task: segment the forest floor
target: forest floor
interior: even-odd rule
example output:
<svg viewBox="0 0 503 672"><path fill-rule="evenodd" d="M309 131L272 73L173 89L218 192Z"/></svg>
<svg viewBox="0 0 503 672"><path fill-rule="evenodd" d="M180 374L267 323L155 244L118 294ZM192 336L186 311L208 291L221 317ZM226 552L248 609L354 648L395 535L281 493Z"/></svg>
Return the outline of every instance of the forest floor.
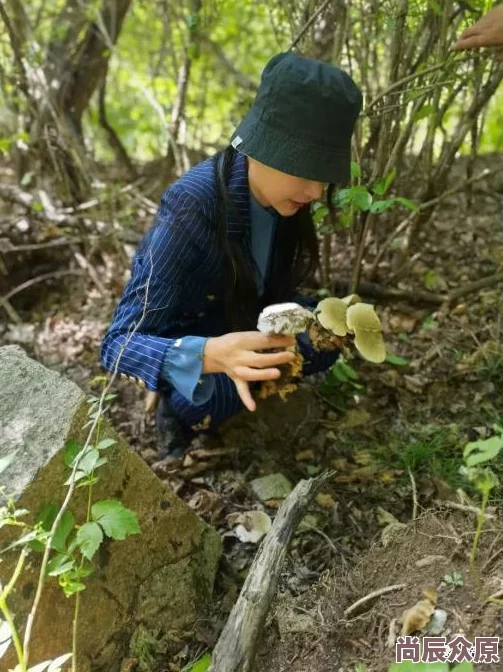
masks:
<svg viewBox="0 0 503 672"><path fill-rule="evenodd" d="M446 623L438 632L448 638L454 635L503 637L501 606L483 601L482 596L503 595L503 526L499 515L501 492L496 488L479 546L480 585L469 571L469 554L476 527L479 496L460 471L465 443L492 436L495 424L503 425L503 303L501 283L464 297L456 304L435 311L405 302L380 303L376 306L382 321L390 360L379 366L354 358L327 375L304 381L285 403L276 397L263 402L257 414L242 413L225 426L219 442L198 439L183 464L174 469L157 460L153 418L144 412L144 392L128 381L116 381L117 397L110 410L112 424L165 481L204 518L223 533L225 556L217 582L215 606L184 639L158 641L159 670L180 670L214 644L256 552L256 544L241 541L234 532L238 514L260 509L273 518L285 492L285 480L275 477L267 494L259 494L250 482L265 475L280 474L292 484L329 468L335 470L334 478L325 486L295 535L256 665L260 672L324 670L383 672L394 659L396 638L402 632L402 613L423 598L423 589L436 588L439 608L448 613ZM123 286L125 261L112 244L91 251L92 273L31 287L11 301L22 322L0 324L0 344L17 343L43 363L66 374L88 392L96 394L100 388L99 343ZM503 192L488 183L475 191L470 205L464 193L445 200L419 244L420 255L398 285L411 290L448 291L495 272L503 266ZM352 257L342 239L338 240L333 266L347 278ZM21 256L34 275L47 270L48 258ZM353 602L382 588L400 586L345 614ZM23 232L32 243L49 239L40 223ZM15 207L9 216L12 227L22 219ZM491 464L496 474L503 476L503 460ZM383 264L379 271L382 283L390 270ZM500 670L500 665L480 665L475 669ZM133 669L146 669L140 659Z"/></svg>

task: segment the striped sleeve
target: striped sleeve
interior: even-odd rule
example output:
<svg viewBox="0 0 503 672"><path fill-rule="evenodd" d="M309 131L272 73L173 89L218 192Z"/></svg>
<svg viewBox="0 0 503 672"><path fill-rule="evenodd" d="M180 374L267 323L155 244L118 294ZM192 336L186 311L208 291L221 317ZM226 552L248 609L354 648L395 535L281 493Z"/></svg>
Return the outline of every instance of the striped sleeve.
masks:
<svg viewBox="0 0 503 672"><path fill-rule="evenodd" d="M172 187L163 196L154 225L142 241L133 261L131 277L118 304L111 324L102 342L101 361L107 370L123 373L144 383L149 390L157 391L166 356L178 340L159 335L169 333L170 325L176 325L187 301L186 290L184 295L184 281L198 265L208 229L193 197L186 194L183 190Z"/></svg>

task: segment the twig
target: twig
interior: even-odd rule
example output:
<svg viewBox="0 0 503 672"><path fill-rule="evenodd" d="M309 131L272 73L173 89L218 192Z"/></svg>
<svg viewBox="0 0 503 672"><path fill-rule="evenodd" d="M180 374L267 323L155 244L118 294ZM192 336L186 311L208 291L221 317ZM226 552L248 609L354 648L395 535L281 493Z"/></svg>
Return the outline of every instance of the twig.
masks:
<svg viewBox="0 0 503 672"><path fill-rule="evenodd" d="M483 512L478 507L467 505L447 500L437 500L437 505L442 508L448 508L460 511L465 512L471 513L478 516ZM489 519L493 519L496 518L496 515L486 512L485 517Z"/></svg>
<svg viewBox="0 0 503 672"><path fill-rule="evenodd" d="M362 281L357 287L354 292L362 296L380 300L398 301L403 300L415 305L427 304L439 306L443 304L450 304L471 293L497 284L503 281L503 271L502 271L473 282L459 288L447 294L436 294L429 292L418 290L404 290L392 288L388 288L376 283ZM334 286L334 293L342 292L347 293L351 281L345 280L338 280Z"/></svg>
<svg viewBox="0 0 503 672"><path fill-rule="evenodd" d="M370 276L373 276L382 257L393 241L408 225L418 214L435 206L445 199L463 190L472 184L483 179L491 176L503 170L503 165L493 170L485 169L480 173L462 182L456 186L446 191L442 194L430 200L420 204L417 211L408 215L391 233L380 248L373 262L370 272Z"/></svg>
<svg viewBox="0 0 503 672"><path fill-rule="evenodd" d="M104 286L99 277L98 273L94 267L90 263L80 252L75 252L74 256L77 262L82 269L87 271L87 272L96 286L100 294L104 295L106 290Z"/></svg>
<svg viewBox="0 0 503 672"><path fill-rule="evenodd" d="M392 592L404 589L407 587L406 584L395 584L397 585L388 586L377 590L361 598L350 606L344 611L344 615L347 617L361 606L369 601L373 599Z"/></svg>
<svg viewBox="0 0 503 672"><path fill-rule="evenodd" d="M203 44L208 46L214 53L217 58L222 64L232 75L238 85L247 90L256 92L257 88L257 84L245 74L238 70L232 61L228 58L220 45L209 37L201 33L200 38Z"/></svg>
<svg viewBox="0 0 503 672"><path fill-rule="evenodd" d="M23 291L29 287L40 282L51 279L55 279L66 276L71 275L77 275L75 276L83 275L82 271L74 270L65 270L63 271L57 271L44 274L31 279L23 283L12 290L6 294L3 298L3 300L9 301L12 297Z"/></svg>
<svg viewBox="0 0 503 672"><path fill-rule="evenodd" d="M338 556L339 552L331 538L324 532L318 528L314 526L305 524L299 532L309 531L317 534L323 538L334 553Z"/></svg>
<svg viewBox="0 0 503 672"><path fill-rule="evenodd" d="M399 279L404 274L405 270L415 263L421 256L421 252L418 252L407 259L406 259L402 265L394 271L391 275L386 278L385 283L387 284L391 284L395 281Z"/></svg>
<svg viewBox="0 0 503 672"><path fill-rule="evenodd" d="M291 44L287 51L293 50L297 45L300 40L317 18L333 0L326 0L313 14L305 24L299 32Z"/></svg>
<svg viewBox="0 0 503 672"><path fill-rule="evenodd" d="M3 297L0 297L0 304L4 309L12 322L18 324L22 323L22 320L18 313L7 299Z"/></svg>
<svg viewBox="0 0 503 672"><path fill-rule="evenodd" d="M484 564L481 570L483 574L487 569L497 557L499 557L503 552L503 547L501 547L494 552ZM487 513L486 516L487 518Z"/></svg>
<svg viewBox="0 0 503 672"><path fill-rule="evenodd" d="M435 305L439 306L447 300L447 296L424 291L419 291L413 290L409 291L392 288L388 288L376 283L361 281L358 286L355 293L363 297L367 297L379 300L388 300L395 301L404 300L414 305L420 304ZM349 292L350 281L341 279L336 282L334 286L335 293L341 292L344 294Z"/></svg>
<svg viewBox="0 0 503 672"><path fill-rule="evenodd" d="M69 238L61 237L46 242L29 244L16 245L12 245L8 239L0 238L0 251L2 254L15 253L29 251L33 251L55 247L65 246L75 244L82 242L79 238Z"/></svg>
<svg viewBox="0 0 503 672"><path fill-rule="evenodd" d="M411 470L409 466L408 471L409 477L411 482L413 502L413 507L412 520L416 520L417 516L418 508L417 488L416 484L415 479Z"/></svg>
<svg viewBox="0 0 503 672"><path fill-rule="evenodd" d="M276 591L277 582L282 570L289 542L305 510L318 490L333 473L329 472L317 478L300 481L279 509L271 529L266 536L248 574L240 594L213 652L213 660L209 671L218 672L251 672L257 643L272 600Z"/></svg>
<svg viewBox="0 0 503 672"><path fill-rule="evenodd" d="M451 292L449 296L450 301L452 302L468 294L484 288L492 286L503 281L503 271L501 271L485 278L470 283Z"/></svg>
<svg viewBox="0 0 503 672"><path fill-rule="evenodd" d="M464 57L454 60L453 60L451 55L441 63L408 75L395 82L385 90L377 95L369 104L366 110L369 110L373 107L383 98L394 91L401 86L413 80L431 73L442 69L450 62L454 64L458 64L466 62L473 59L473 57Z"/></svg>

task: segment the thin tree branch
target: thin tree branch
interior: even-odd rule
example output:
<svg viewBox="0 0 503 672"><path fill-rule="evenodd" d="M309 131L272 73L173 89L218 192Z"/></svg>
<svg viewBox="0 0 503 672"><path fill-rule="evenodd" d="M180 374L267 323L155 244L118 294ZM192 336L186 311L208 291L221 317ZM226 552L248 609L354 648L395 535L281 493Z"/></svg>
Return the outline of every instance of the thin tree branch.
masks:
<svg viewBox="0 0 503 672"><path fill-rule="evenodd" d="M287 51L290 51L294 49L307 31L315 21L332 1L333 0L326 0L313 14L301 29L290 45Z"/></svg>

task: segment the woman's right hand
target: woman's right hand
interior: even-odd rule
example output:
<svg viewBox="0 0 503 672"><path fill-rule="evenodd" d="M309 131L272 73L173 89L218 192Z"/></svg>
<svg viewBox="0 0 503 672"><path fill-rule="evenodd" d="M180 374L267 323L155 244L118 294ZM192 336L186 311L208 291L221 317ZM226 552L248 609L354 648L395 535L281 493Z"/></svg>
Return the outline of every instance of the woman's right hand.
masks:
<svg viewBox="0 0 503 672"><path fill-rule="evenodd" d="M203 357L203 373L226 373L235 383L239 396L248 410L255 411L257 406L249 390L248 381L265 381L279 378L281 373L277 366L290 363L294 360L294 353L285 350L281 352L269 353L261 353L256 351L268 349L285 348L295 345L296 341L294 337L268 334L257 331L228 333L222 336L210 338L206 341Z"/></svg>

